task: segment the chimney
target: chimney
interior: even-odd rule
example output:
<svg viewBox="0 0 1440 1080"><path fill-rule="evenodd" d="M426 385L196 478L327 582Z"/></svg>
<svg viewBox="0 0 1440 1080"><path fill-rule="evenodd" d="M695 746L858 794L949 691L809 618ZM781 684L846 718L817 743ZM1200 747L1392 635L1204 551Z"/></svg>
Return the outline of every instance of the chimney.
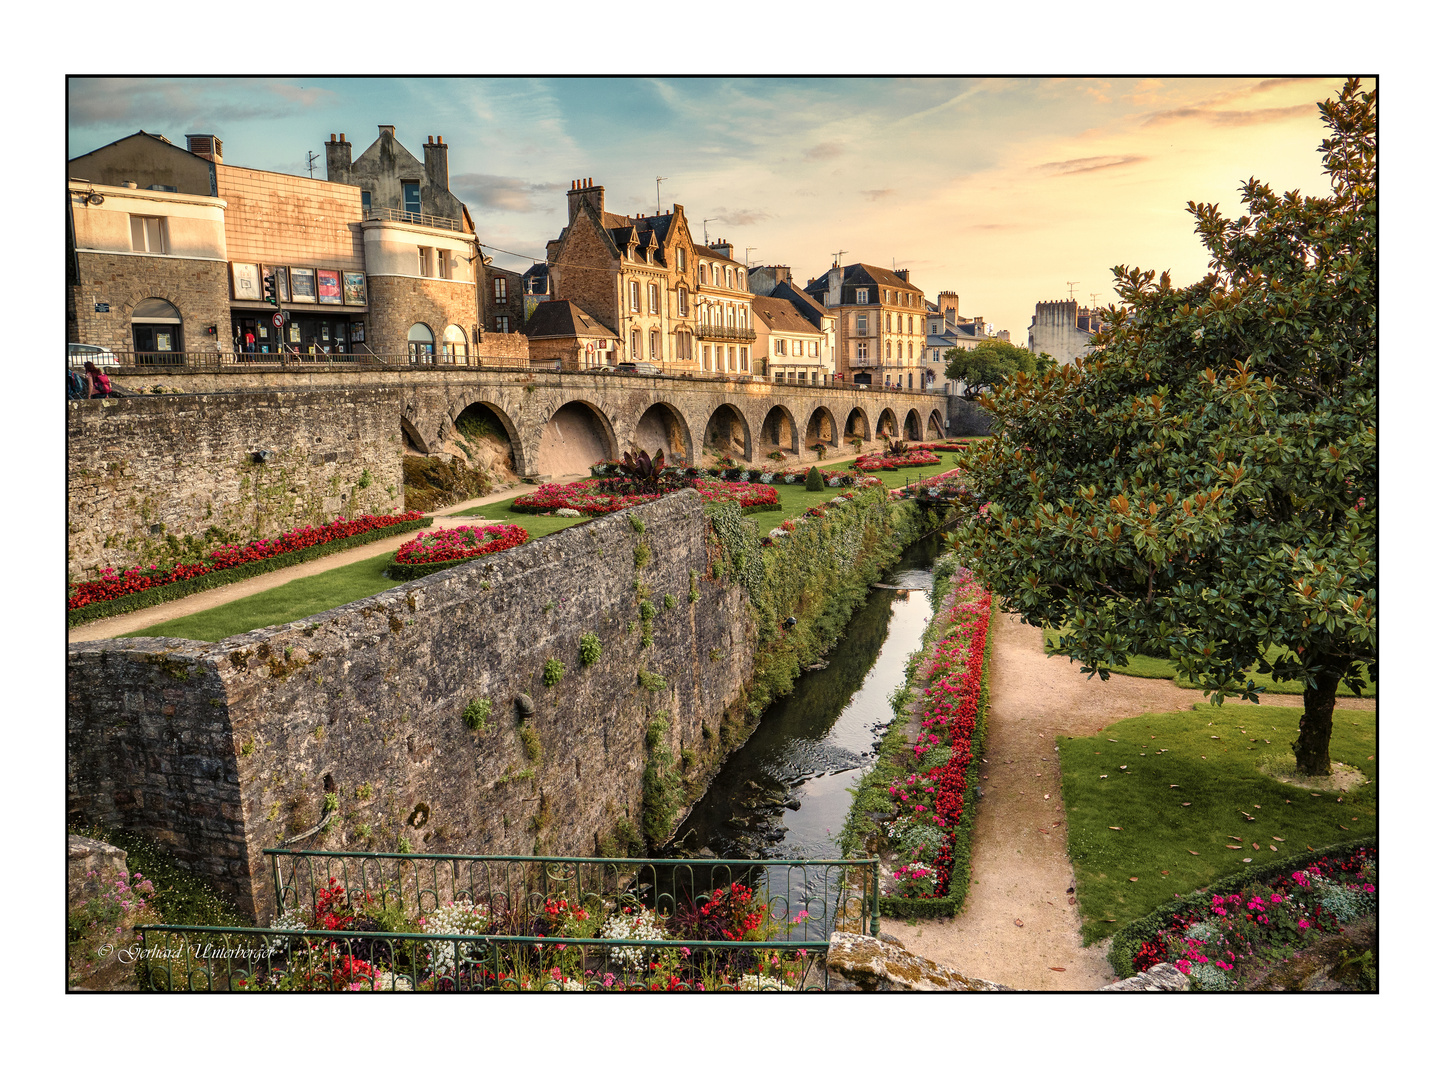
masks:
<svg viewBox="0 0 1440 1080"><path fill-rule="evenodd" d="M907 283L910 281L908 269L902 269L900 270L894 271L899 278Z"/></svg>
<svg viewBox="0 0 1440 1080"><path fill-rule="evenodd" d="M186 134L187 150L193 154L217 164L223 163L221 140L211 134Z"/></svg>
<svg viewBox="0 0 1440 1080"><path fill-rule="evenodd" d="M344 133L340 133L338 140L332 133L330 141L325 144L326 172L327 180L338 183L351 183L352 148Z"/></svg>
<svg viewBox="0 0 1440 1080"><path fill-rule="evenodd" d="M568 203L568 222L573 223L578 213L581 204L587 202L599 213L604 213L604 186L594 185L592 178L573 180L567 195Z"/></svg>
<svg viewBox="0 0 1440 1080"><path fill-rule="evenodd" d="M839 307L841 302L841 290L844 273L843 269L837 265L832 267L828 272L825 305L829 307Z"/></svg>
<svg viewBox="0 0 1440 1080"><path fill-rule="evenodd" d="M393 140L395 137L395 125L378 125L379 137L382 139L388 139Z"/></svg>
<svg viewBox="0 0 1440 1080"><path fill-rule="evenodd" d="M443 140L443 136L427 137L427 143L424 148L424 164L428 185L434 190L449 192L448 161L448 148Z"/></svg>
<svg viewBox="0 0 1440 1080"><path fill-rule="evenodd" d="M732 245L724 239L720 239L711 245L711 248L728 260L732 257Z"/></svg>

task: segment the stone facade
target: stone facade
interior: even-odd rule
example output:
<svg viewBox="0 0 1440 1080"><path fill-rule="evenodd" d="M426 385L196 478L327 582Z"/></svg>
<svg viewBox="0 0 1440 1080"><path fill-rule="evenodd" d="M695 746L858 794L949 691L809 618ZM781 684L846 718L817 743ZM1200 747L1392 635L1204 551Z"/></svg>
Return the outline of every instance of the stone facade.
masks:
<svg viewBox="0 0 1440 1080"><path fill-rule="evenodd" d="M388 512L402 503L400 404L395 394L373 388L120 398L67 404L69 575L80 579L106 566L129 566L166 549L166 534L182 537L202 534L210 527L248 538L274 537L286 529L364 513ZM255 450L274 451L263 465L252 460Z"/></svg>
<svg viewBox="0 0 1440 1080"><path fill-rule="evenodd" d="M121 352L134 349L130 315L138 301L154 297L168 301L181 313L180 341L186 352L230 351L229 270L224 261L164 258L122 253L76 252L81 282L71 287L67 315L67 341L97 345ZM108 305L108 311L96 312L97 303ZM213 325L217 333L207 333Z"/></svg>
<svg viewBox="0 0 1440 1080"><path fill-rule="evenodd" d="M526 298L523 291L523 282L521 274L486 263L481 284L482 293L481 309L484 313L483 330L503 334L514 334L522 331L526 321Z"/></svg>
<svg viewBox="0 0 1440 1080"><path fill-rule="evenodd" d="M664 711L674 757L693 750L692 777L708 772L718 758L720 721L751 675L756 632L742 590L710 578L707 524L699 495L686 490L639 508L631 515L613 515L290 625L259 630L212 644L158 638L74 643L69 650L69 787L71 820L99 822L153 837L260 920L274 910L268 863L261 850L317 824L328 792L339 798L338 820L322 841L331 849L444 851L499 854L592 853L620 822L640 816L646 725ZM540 760L528 756L517 723L516 699L523 693L533 700ZM640 647L638 578L655 606L652 646ZM599 634L602 657L588 668L580 665L579 638L586 631ZM485 728L473 731L462 718L468 704L483 697L492 704ZM541 670L551 657L566 664L562 681L547 688ZM663 689L642 686L641 671L663 677ZM633 552L643 542L651 557L638 572ZM687 601L693 571L700 599Z"/></svg>
<svg viewBox="0 0 1440 1080"><path fill-rule="evenodd" d="M445 328L450 325L459 326L470 338L476 321L476 297L473 283L431 278L372 275L368 278L371 311L369 348L377 354L387 357L401 357L407 354L409 329L416 323L425 323L433 333L436 352L439 352Z"/></svg>
<svg viewBox="0 0 1440 1080"><path fill-rule="evenodd" d="M1080 307L1075 300L1037 303L1028 332L1028 347L1033 354L1048 353L1060 364L1068 364L1093 350L1091 340L1100 323L1100 311Z"/></svg>

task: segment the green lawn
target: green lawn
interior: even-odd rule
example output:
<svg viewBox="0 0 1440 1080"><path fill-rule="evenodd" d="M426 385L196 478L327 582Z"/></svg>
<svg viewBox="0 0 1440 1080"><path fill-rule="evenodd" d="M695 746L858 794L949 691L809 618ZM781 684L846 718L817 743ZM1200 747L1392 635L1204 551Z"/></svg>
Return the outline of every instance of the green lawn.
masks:
<svg viewBox="0 0 1440 1080"><path fill-rule="evenodd" d="M1183 688L1198 688L1194 682L1180 677L1176 668L1168 659L1150 656L1137 655L1131 657L1127 665L1110 669L1116 673L1145 678L1170 679ZM1304 693L1304 683L1294 680L1276 680L1251 668L1248 676L1255 682L1257 690L1264 692L1300 695ZM1060 630L1048 629L1044 632L1047 650L1055 648L1060 636ZM1363 691L1360 696L1368 698L1376 696L1374 684L1367 676L1363 680ZM1281 649L1273 645L1267 652L1267 658L1273 662L1280 655ZM1342 683L1337 688L1337 695L1351 697L1357 696Z"/></svg>
<svg viewBox="0 0 1440 1080"><path fill-rule="evenodd" d="M508 524L517 524L524 528L533 540L586 521L585 517L573 518L547 516L513 510L514 497L505 501L470 508L454 516L477 517Z"/></svg>
<svg viewBox="0 0 1440 1080"><path fill-rule="evenodd" d="M1267 758L1294 767L1291 748L1302 709L1230 704L1174 713L1144 715L1116 722L1091 738L1059 738L1065 812L1086 945L1101 938L1168 901L1251 865L1265 863L1377 831L1376 721L1374 712L1336 710L1330 757L1360 769L1371 782L1344 795L1314 794L1263 775L1256 765Z"/></svg>

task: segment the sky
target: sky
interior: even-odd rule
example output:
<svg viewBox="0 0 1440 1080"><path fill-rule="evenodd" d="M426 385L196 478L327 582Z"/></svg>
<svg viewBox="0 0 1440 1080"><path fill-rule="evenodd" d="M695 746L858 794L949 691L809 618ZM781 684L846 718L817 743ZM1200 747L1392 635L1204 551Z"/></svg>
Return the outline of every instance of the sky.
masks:
<svg viewBox="0 0 1440 1080"><path fill-rule="evenodd" d="M1327 193L1317 148L1324 134L1316 106L1344 83L1336 77L1110 77L837 78L833 77L157 78L68 78L67 158L144 129L182 145L189 132L218 135L228 164L306 175L307 152L318 155L315 176L324 179L324 141L343 131L359 156L386 123L418 158L428 135L443 136L449 147L451 189L469 206L481 243L500 266L523 271L564 227L569 181L586 176L605 186L607 210L654 213L659 176L661 205L683 204L695 241L728 239L743 262L788 265L801 284L824 272L835 259L906 270L931 301L943 289L958 293L962 315L982 317L1023 345L1036 302L1074 297L1083 305L1114 302L1112 268L1119 264L1170 271L1176 283L1190 283L1206 273L1206 253L1195 235L1186 202L1215 202L1233 217L1241 212L1237 189L1251 175L1279 190Z"/></svg>

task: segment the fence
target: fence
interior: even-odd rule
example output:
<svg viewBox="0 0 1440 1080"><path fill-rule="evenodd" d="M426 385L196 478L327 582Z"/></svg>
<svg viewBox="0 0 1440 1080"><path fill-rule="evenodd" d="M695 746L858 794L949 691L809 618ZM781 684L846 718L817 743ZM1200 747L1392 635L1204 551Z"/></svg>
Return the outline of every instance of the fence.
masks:
<svg viewBox="0 0 1440 1080"><path fill-rule="evenodd" d="M141 927L140 973L143 987L154 990L335 989L405 990L825 989L828 936L837 929L878 934L878 860L701 860L437 855L269 850L279 917L273 929L154 925Z"/></svg>

